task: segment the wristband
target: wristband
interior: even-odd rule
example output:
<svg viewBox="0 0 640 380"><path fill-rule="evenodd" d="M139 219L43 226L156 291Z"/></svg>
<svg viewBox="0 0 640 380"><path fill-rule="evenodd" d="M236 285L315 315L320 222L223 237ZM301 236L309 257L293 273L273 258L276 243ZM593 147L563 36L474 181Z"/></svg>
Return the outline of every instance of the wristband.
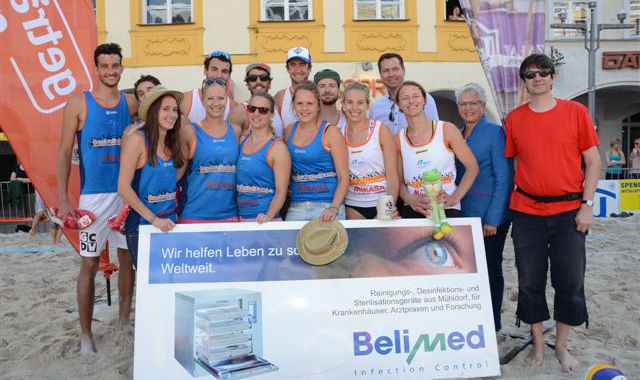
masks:
<svg viewBox="0 0 640 380"><path fill-rule="evenodd" d="M337 206L331 205L325 209L329 210L334 209L335 209L335 214L338 214L339 212L339 208Z"/></svg>
<svg viewBox="0 0 640 380"><path fill-rule="evenodd" d="M152 225L155 220L156 220L157 216L156 217L155 213L149 222L150 225Z"/></svg>

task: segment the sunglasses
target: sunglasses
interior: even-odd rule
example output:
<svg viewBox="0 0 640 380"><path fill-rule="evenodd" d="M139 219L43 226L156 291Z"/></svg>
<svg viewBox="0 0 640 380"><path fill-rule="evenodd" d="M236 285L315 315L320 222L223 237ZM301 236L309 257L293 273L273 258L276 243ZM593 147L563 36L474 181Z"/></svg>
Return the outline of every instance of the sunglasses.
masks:
<svg viewBox="0 0 640 380"><path fill-rule="evenodd" d="M269 74L262 74L258 75L249 75L246 77L246 81L249 82L256 82L258 79L262 82L267 82L271 80L271 78Z"/></svg>
<svg viewBox="0 0 640 380"><path fill-rule="evenodd" d="M229 53L222 51L218 50L214 50L210 55L210 58L225 58L223 59L229 62L231 61L231 57L230 57Z"/></svg>
<svg viewBox="0 0 640 380"><path fill-rule="evenodd" d="M524 78L529 79L529 80L534 79L538 74L541 78L545 78L548 76L552 73L552 69L540 69L542 70L532 71L526 71L524 74Z"/></svg>
<svg viewBox="0 0 640 380"><path fill-rule="evenodd" d="M226 86L226 80L222 78L206 78L203 82L202 87L204 88L215 84L219 85L227 87Z"/></svg>
<svg viewBox="0 0 640 380"><path fill-rule="evenodd" d="M264 115L268 114L271 110L267 107L260 107L252 105L247 105L247 109L251 114L255 113L256 109L260 114Z"/></svg>

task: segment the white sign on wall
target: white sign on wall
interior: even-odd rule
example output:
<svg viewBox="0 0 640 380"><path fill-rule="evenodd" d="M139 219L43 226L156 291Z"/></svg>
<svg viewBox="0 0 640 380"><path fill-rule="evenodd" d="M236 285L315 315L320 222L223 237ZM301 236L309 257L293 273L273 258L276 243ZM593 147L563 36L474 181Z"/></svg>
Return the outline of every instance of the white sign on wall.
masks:
<svg viewBox="0 0 640 380"><path fill-rule="evenodd" d="M593 215L596 217L609 217L613 213L619 213L620 209L619 205L620 201L620 197L619 180L600 180L597 186L594 199Z"/></svg>

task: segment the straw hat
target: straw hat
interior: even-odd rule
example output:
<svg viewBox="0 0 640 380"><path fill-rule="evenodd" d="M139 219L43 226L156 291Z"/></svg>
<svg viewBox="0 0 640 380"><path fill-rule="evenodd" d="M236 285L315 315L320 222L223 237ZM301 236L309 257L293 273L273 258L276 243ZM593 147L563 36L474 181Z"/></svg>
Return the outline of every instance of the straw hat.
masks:
<svg viewBox="0 0 640 380"><path fill-rule="evenodd" d="M324 265L332 262L341 256L346 250L348 243L348 239L346 231L343 225L337 221L321 223L318 219L314 219L306 224L299 232L296 241L296 246L300 257L306 262L313 265Z"/></svg>
<svg viewBox="0 0 640 380"><path fill-rule="evenodd" d="M184 95L181 92L167 89L163 85L158 85L149 90L149 91L144 98L139 107L138 113L138 117L143 120L146 120L147 113L152 104L157 100L165 95L170 94L175 97L177 101L179 107Z"/></svg>

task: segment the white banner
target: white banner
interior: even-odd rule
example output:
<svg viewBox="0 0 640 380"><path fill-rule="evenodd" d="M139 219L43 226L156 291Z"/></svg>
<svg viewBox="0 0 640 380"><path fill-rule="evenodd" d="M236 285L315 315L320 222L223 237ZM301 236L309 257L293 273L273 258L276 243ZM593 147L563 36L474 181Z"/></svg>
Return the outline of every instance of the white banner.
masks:
<svg viewBox="0 0 640 380"><path fill-rule="evenodd" d="M345 254L331 264L320 266L308 265L298 256L295 244L297 233L306 222L238 223L177 226L173 233L160 233L153 227L141 226L137 281L134 370L134 379L190 379L202 377L224 379L251 377L258 379L415 379L499 376L500 370L480 220L475 219L450 219L454 232L438 242L431 239L433 228L426 220L373 221L344 221L349 240Z"/></svg>
<svg viewBox="0 0 640 380"><path fill-rule="evenodd" d="M613 213L620 213L620 182L617 180L599 180L595 193L594 200L593 215L596 217L609 217Z"/></svg>

